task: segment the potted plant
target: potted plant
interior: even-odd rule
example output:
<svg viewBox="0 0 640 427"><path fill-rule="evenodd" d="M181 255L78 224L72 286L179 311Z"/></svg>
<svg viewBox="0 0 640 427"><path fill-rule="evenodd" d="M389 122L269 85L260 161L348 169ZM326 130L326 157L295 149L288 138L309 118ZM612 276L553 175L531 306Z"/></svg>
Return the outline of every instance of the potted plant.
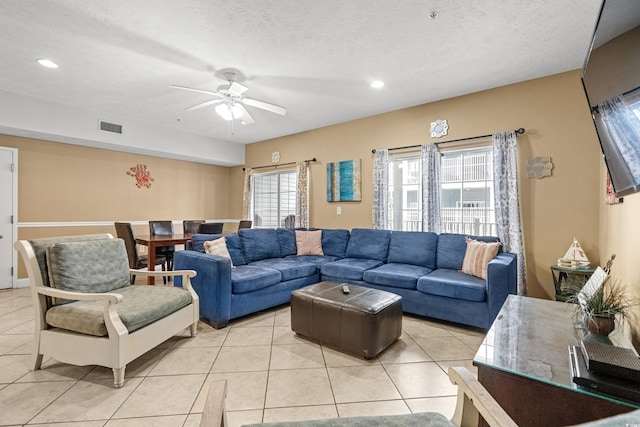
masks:
<svg viewBox="0 0 640 427"><path fill-rule="evenodd" d="M615 322L616 316L621 323L629 318L632 314L631 309L635 304L627 298L624 287L618 282L612 280L608 274L615 255L612 256L603 270L606 275L600 286L595 287L592 292L585 292L585 289L589 288L588 283L583 286L575 286L570 291L570 295L567 301L576 304L575 310L578 315L582 315L584 326L592 335L608 336L615 328Z"/></svg>

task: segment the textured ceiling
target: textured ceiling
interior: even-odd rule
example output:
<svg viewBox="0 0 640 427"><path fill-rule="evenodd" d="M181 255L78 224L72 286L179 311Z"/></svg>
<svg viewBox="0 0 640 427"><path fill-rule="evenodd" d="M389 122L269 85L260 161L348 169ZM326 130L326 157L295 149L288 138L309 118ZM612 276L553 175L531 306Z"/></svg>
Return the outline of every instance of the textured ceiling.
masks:
<svg viewBox="0 0 640 427"><path fill-rule="evenodd" d="M44 99L108 115L240 143L249 143L289 134L582 67L600 7L601 0L400 0L186 0L180 1L158 0L2 0L0 7L0 90ZM213 90L224 81L220 73L227 68L237 69L249 90L245 96L287 107L287 115L283 117L248 106L256 122L251 125L236 124L231 135L227 123L215 115L212 107L186 112L187 107L211 99L208 95L169 88L171 84ZM50 58L61 66L56 70L48 70L34 63L37 58ZM384 80L387 86L377 91L368 86L374 79ZM439 11L435 19L428 18L431 11Z"/></svg>

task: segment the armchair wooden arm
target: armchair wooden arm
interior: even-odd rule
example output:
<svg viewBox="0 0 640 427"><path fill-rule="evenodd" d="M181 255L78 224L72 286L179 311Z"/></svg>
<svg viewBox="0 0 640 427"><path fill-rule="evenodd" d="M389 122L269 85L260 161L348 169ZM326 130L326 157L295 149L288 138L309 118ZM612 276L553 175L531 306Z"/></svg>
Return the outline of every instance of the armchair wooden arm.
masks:
<svg viewBox="0 0 640 427"><path fill-rule="evenodd" d="M455 426L464 427L478 426L479 415L481 415L491 427L517 427L517 425L471 373L466 367L450 367L448 371L449 377L452 383L458 386L458 393L455 413L451 421ZM225 380L211 382L201 421L200 427L217 427L226 425L225 401L227 389ZM337 419L335 425L352 425L347 418ZM366 420L369 425L376 426L381 424L376 423L376 416ZM305 421L295 422L295 425L305 426ZM284 425L294 425L289 423L277 423ZM402 414L395 417L403 417Z"/></svg>
<svg viewBox="0 0 640 427"><path fill-rule="evenodd" d="M458 392L455 412L451 421L457 426L464 427L477 427L479 419L478 416L481 415L488 425L494 427L517 427L517 425L481 384L471 373L469 370L463 367L449 367L448 374L451 382L458 386Z"/></svg>

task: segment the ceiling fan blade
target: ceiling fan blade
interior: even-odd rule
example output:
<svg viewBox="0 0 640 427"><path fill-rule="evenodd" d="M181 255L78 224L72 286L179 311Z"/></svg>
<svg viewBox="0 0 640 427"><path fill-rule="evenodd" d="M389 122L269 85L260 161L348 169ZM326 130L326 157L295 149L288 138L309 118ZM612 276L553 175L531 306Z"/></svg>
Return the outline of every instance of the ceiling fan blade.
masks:
<svg viewBox="0 0 640 427"><path fill-rule="evenodd" d="M243 113L241 117L240 116L241 123L245 125L252 124L255 122L253 118L242 104L238 103L236 105L241 109Z"/></svg>
<svg viewBox="0 0 640 427"><path fill-rule="evenodd" d="M203 93L219 97L220 97L224 96L222 95L217 92L187 87L175 85L170 85L171 88L173 88L191 91Z"/></svg>
<svg viewBox="0 0 640 427"><path fill-rule="evenodd" d="M244 98L240 101L247 105L259 108L281 115L286 115L286 108L282 107L253 99L248 98Z"/></svg>
<svg viewBox="0 0 640 427"><path fill-rule="evenodd" d="M220 103L224 101L223 99L213 99L215 100L211 100L200 103L190 107L186 108L185 111L192 111L215 104Z"/></svg>
<svg viewBox="0 0 640 427"><path fill-rule="evenodd" d="M242 95L242 94L248 90L249 89L245 86L237 82L234 81L230 83L228 90L231 95L238 96Z"/></svg>

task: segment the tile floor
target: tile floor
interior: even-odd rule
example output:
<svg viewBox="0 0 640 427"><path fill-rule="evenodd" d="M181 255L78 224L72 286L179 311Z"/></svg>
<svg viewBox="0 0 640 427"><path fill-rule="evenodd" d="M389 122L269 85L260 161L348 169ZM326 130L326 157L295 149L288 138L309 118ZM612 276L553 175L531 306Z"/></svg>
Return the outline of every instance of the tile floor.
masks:
<svg viewBox="0 0 640 427"><path fill-rule="evenodd" d="M450 417L454 408L456 387L450 384L446 372L449 366L467 366L474 372L471 361L483 338L484 331L410 316L403 317L403 333L400 339L376 358L368 361L347 355L297 336L290 330L290 308L284 306L231 322L227 328L216 330L201 321L197 337L175 336L127 366L125 386L114 390L111 370L97 366L76 367L45 358L42 371L29 371L33 318L29 289L0 290L0 425L81 426L198 426L210 381L223 378L228 380L227 406L230 426L266 421L295 420L382 414L397 414L436 410Z"/></svg>

